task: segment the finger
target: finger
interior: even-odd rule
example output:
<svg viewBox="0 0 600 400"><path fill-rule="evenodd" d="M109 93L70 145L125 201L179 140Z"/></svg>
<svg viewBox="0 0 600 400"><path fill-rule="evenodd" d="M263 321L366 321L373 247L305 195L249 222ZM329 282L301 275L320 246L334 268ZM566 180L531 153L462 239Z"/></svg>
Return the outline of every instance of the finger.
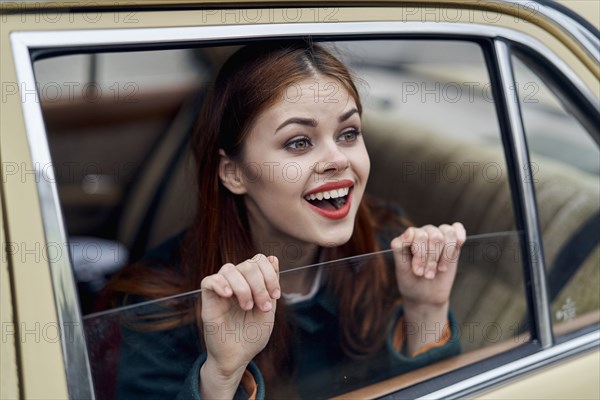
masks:
<svg viewBox="0 0 600 400"><path fill-rule="evenodd" d="M444 272L448 270L450 264L456 263L455 255L457 246L456 231L452 226L445 224L439 227L444 237L444 243L440 259L437 267L439 272Z"/></svg>
<svg viewBox="0 0 600 400"><path fill-rule="evenodd" d="M396 237L391 241L390 245L392 249L398 250L405 249L410 247L414 239L415 232L415 228L409 227L400 235Z"/></svg>
<svg viewBox="0 0 600 400"><path fill-rule="evenodd" d="M227 281L238 301L240 307L244 310L251 310L254 305L253 298L250 286L238 268L239 267L232 264L225 264L219 272Z"/></svg>
<svg viewBox="0 0 600 400"><path fill-rule="evenodd" d="M270 294L271 298L276 299L280 299L281 291L279 281L279 262L277 257L270 255L272 256L267 257L268 263L266 264L261 264L261 270L264 276L266 287Z"/></svg>
<svg viewBox="0 0 600 400"><path fill-rule="evenodd" d="M460 251L463 245L466 241L467 236L466 231L462 223L457 222L452 225L456 232L456 239L457 245L455 251L455 257L457 261L460 255Z"/></svg>
<svg viewBox="0 0 600 400"><path fill-rule="evenodd" d="M203 291L208 290L212 291L221 297L228 298L232 296L233 292L226 279L222 275L218 274L214 274L204 278L201 282L201 288Z"/></svg>
<svg viewBox="0 0 600 400"><path fill-rule="evenodd" d="M459 249L466 241L467 233L466 235L466 230L463 225L463 224L459 222L455 222L452 226L454 227L456 231L456 236Z"/></svg>
<svg viewBox="0 0 600 400"><path fill-rule="evenodd" d="M413 255L412 263L413 273L418 276L424 276L427 263L427 257L426 248L427 250L428 237L427 233L424 229L420 228L415 228L414 240L411 246L411 252Z"/></svg>
<svg viewBox="0 0 600 400"><path fill-rule="evenodd" d="M437 272L437 268L444 244L444 236L439 228L429 225L422 227L427 233L427 240L425 252L426 254L426 263L424 277L428 279L433 279Z"/></svg>
<svg viewBox="0 0 600 400"><path fill-rule="evenodd" d="M272 308L271 297L267 289L265 279L264 270L272 269L272 265L264 255L260 254L245 262L238 265L238 269L248 284L250 288L253 300L260 310L265 311L270 311Z"/></svg>
<svg viewBox="0 0 600 400"><path fill-rule="evenodd" d="M390 247L393 251L393 253L396 265L403 269L410 269L411 267L412 254L410 248L413 243L415 228L409 227L400 235L394 238L390 243Z"/></svg>

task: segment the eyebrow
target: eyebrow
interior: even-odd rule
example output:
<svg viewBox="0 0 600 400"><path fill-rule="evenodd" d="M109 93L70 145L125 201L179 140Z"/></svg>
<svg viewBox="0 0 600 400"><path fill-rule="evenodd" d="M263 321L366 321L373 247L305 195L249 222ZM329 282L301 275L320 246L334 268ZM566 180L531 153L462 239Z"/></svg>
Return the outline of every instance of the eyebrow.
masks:
<svg viewBox="0 0 600 400"><path fill-rule="evenodd" d="M355 108L353 108L339 117L339 121L340 123L345 121L350 118L353 114L358 113L358 110Z"/></svg>
<svg viewBox="0 0 600 400"><path fill-rule="evenodd" d="M275 131L275 133L276 133L283 128L288 125L293 124L297 124L311 127L315 127L319 124L318 123L315 119L307 118L301 118L293 117L283 122Z"/></svg>
<svg viewBox="0 0 600 400"><path fill-rule="evenodd" d="M275 133L276 133L283 128L288 125L293 124L297 124L311 127L315 127L318 125L318 121L314 119L310 118L302 118L294 117L285 121L276 128ZM349 119L353 115L359 111L355 108L353 108L340 116L337 120L341 123Z"/></svg>

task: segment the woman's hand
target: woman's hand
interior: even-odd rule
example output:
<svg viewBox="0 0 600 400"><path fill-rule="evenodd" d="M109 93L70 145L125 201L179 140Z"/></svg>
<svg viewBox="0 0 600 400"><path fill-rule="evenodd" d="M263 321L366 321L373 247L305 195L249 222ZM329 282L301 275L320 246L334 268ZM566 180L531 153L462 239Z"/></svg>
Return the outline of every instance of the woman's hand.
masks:
<svg viewBox="0 0 600 400"><path fill-rule="evenodd" d="M281 294L279 282L279 263L277 257L258 255L237 265L229 263L222 266L218 273L205 277L201 283L202 293L202 317L207 354L207 359L201 370L201 391L203 398L232 398L248 363L266 346L272 331L277 300Z"/></svg>
<svg viewBox="0 0 600 400"><path fill-rule="evenodd" d="M425 343L438 340L446 323L450 293L456 272L461 247L466 239L466 232L462 224L457 222L452 225L442 225L438 227L427 225L420 228L410 227L401 235L392 240L391 246L394 250L395 270L398 287L403 300L405 320L409 353L413 353Z"/></svg>

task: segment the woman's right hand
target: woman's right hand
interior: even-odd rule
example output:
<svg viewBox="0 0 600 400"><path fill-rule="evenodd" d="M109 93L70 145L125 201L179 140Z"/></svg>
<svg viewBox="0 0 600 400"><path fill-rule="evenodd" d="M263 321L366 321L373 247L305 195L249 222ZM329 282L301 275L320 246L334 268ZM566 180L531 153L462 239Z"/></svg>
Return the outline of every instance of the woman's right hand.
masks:
<svg viewBox="0 0 600 400"><path fill-rule="evenodd" d="M207 359L201 369L201 393L210 397L232 397L248 364L266 345L273 329L276 303L281 294L279 282L279 263L277 257L258 255L237 265L229 263L222 266L218 273L206 277L201 281L202 297L202 317L207 354Z"/></svg>

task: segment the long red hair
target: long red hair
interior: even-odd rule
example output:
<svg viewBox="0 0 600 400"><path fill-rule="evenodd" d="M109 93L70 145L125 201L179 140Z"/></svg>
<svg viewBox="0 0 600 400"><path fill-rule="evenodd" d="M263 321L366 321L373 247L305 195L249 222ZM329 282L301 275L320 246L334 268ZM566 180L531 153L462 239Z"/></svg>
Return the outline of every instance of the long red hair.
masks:
<svg viewBox="0 0 600 400"><path fill-rule="evenodd" d="M276 102L292 84L319 74L334 79L341 84L354 99L361 114L362 108L357 89L347 68L336 58L322 47L309 41L295 40L260 43L243 47L225 62L209 92L199 115L191 143L196 163L199 200L195 219L185 235L181 249L181 264L176 275L171 268L144 268L143 264L128 268L113 281L110 288L116 292L150 298L158 298L197 289L205 276L217 273L224 263L239 263L257 254L249 230L247 214L242 197L233 194L223 186L218 176L219 158L218 150L223 149L227 155L234 158L241 154L245 139L253 122L261 112ZM368 268L334 268L327 274L327 288L338 301L340 342L345 353L353 357L372 354L385 344L386 325L399 296L391 269L385 266L382 259L375 259ZM285 305L279 302L273 331L268 346L257 356L256 360L267 382L280 374L289 354L290 332L285 319ZM352 236L347 243L339 247L324 250L327 260L374 252L380 249L374 234L375 224L364 200L359 206ZM200 316L201 305L199 301L192 309L167 324L164 319L157 328L166 328L195 320L202 327Z"/></svg>

